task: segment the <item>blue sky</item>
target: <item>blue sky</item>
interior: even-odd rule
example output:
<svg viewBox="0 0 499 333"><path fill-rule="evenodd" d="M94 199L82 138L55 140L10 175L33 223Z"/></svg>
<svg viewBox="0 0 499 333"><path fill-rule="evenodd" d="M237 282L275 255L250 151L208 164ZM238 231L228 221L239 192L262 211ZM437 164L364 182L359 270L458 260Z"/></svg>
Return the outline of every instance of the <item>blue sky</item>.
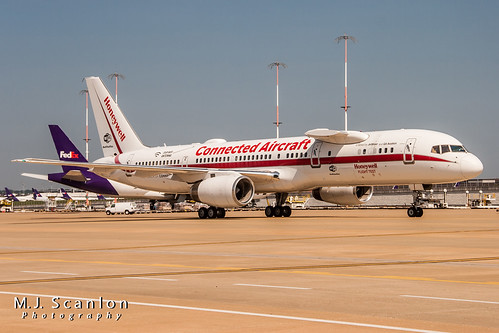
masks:
<svg viewBox="0 0 499 333"><path fill-rule="evenodd" d="M84 152L84 98L78 92L86 87L81 81L84 76L101 76L112 92L115 86L106 76L117 71L127 78L119 82L118 99L121 108L144 143L150 145L202 142L212 137L222 137L228 140L274 137L275 133L275 71L268 70L267 65L277 60L287 63L288 68L280 71L280 90L281 136L297 136L317 127L343 129L343 45L334 43L334 38L345 33L355 36L359 43L349 45L349 128L363 131L406 128L421 128L441 131L456 137L483 161L485 168L482 178L499 177L497 138L499 94L499 46L498 1L261 1L0 1L0 29L2 55L0 82L1 134L0 186L19 188L58 186L20 176L21 172L58 172L59 168L12 164L10 159L24 157L57 158L47 124L59 124ZM90 126L90 159L102 157L92 116Z"/></svg>

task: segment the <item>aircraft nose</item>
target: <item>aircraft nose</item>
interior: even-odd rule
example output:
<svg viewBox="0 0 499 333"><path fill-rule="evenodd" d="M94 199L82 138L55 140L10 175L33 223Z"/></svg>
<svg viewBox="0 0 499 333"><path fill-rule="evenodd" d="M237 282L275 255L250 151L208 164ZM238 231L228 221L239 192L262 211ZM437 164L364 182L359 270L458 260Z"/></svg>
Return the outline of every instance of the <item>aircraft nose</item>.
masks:
<svg viewBox="0 0 499 333"><path fill-rule="evenodd" d="M463 175L466 179L470 179L476 177L482 173L483 169L483 165L482 163L475 155L471 154L468 154L462 158L460 163L461 165L461 171Z"/></svg>

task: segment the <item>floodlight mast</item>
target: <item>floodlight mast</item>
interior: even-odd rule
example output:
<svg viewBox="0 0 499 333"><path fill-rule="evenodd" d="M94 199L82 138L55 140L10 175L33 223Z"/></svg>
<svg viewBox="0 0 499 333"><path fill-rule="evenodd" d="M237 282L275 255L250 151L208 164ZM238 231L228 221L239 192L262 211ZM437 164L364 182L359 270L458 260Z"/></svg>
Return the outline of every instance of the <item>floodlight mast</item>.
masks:
<svg viewBox="0 0 499 333"><path fill-rule="evenodd" d="M287 68L287 65L281 62L276 62L269 64L268 67L270 69L276 68L276 122L273 123L276 124L276 138L279 138L279 125L282 124L279 120L279 96L278 79L279 67Z"/></svg>
<svg viewBox="0 0 499 333"><path fill-rule="evenodd" d="M85 95L86 104L85 111L85 122L86 126L85 133L86 131L84 142L85 140L86 146L85 144L86 152L86 156L87 162L89 159L89 145L88 145L90 138L89 140L88 133L88 90L86 89L84 89L80 91L80 95L86 94Z"/></svg>
<svg viewBox="0 0 499 333"><path fill-rule="evenodd" d="M342 40L346 41L345 42L345 95L344 93L345 99L345 103L343 107L345 111L345 131L349 130L348 129L347 122L348 124L347 115L347 111L350 106L348 106L347 99L348 101L347 94L347 41L350 39L353 43L354 41L355 44L356 40L353 36L349 36L345 34L345 35L337 37L335 40L338 44Z"/></svg>
<svg viewBox="0 0 499 333"><path fill-rule="evenodd" d="M115 95L115 103L118 104L118 92L117 94L118 88L118 79L125 79L125 76L116 72L109 75L108 74L108 78L112 80L114 77L116 82Z"/></svg>

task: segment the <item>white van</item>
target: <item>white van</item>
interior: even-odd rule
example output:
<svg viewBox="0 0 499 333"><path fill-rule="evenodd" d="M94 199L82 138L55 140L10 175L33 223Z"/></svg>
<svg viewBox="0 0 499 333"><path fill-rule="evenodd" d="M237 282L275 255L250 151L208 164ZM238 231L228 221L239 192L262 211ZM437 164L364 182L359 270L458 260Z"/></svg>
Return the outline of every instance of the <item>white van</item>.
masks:
<svg viewBox="0 0 499 333"><path fill-rule="evenodd" d="M109 215L113 215L117 213L119 214L123 213L127 215L135 213L138 209L138 208L135 202L117 202L106 208L106 214Z"/></svg>

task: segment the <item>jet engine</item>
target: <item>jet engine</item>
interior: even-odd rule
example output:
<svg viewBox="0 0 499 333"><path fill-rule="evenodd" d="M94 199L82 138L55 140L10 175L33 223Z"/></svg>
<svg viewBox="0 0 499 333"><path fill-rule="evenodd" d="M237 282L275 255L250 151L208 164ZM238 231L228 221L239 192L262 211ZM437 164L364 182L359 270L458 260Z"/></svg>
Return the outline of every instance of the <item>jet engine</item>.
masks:
<svg viewBox="0 0 499 333"><path fill-rule="evenodd" d="M254 193L254 184L248 177L237 174L231 175L223 175L209 178L195 184L191 188L191 197L196 201L204 203L215 207L226 208L239 207L247 205L253 199Z"/></svg>
<svg viewBox="0 0 499 333"><path fill-rule="evenodd" d="M370 186L350 186L346 187L323 187L317 188L312 191L313 197L317 200L323 201L340 205L357 205L366 203L372 196L373 192L373 188Z"/></svg>

